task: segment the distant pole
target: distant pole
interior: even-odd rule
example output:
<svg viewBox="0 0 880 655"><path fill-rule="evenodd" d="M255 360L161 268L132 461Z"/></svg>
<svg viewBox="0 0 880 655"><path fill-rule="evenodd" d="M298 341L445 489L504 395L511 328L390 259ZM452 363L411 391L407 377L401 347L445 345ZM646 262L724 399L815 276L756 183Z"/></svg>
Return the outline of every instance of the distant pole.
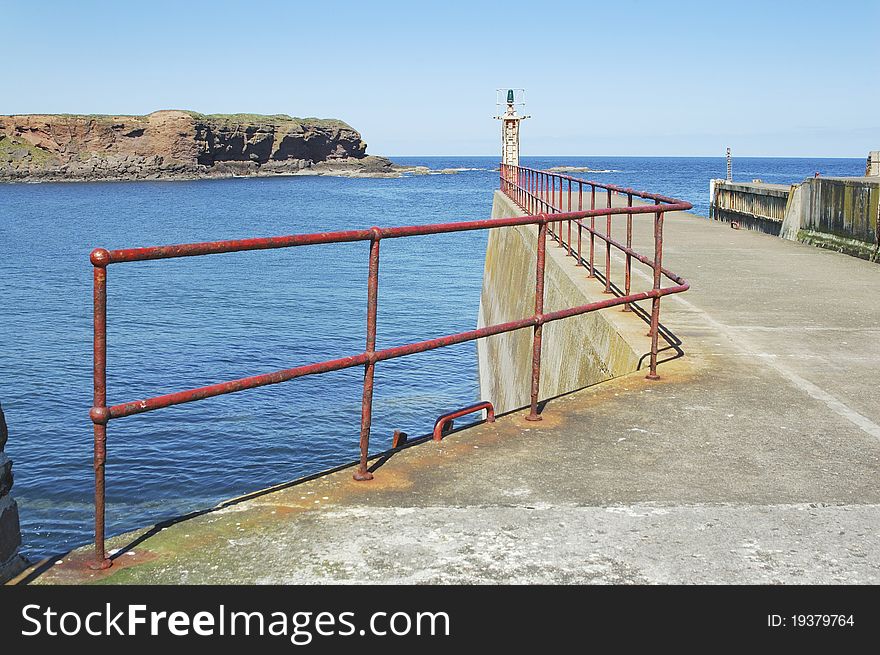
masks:
<svg viewBox="0 0 880 655"><path fill-rule="evenodd" d="M727 171L727 181L732 181L732 169L731 152L731 148L727 147L726 151Z"/></svg>

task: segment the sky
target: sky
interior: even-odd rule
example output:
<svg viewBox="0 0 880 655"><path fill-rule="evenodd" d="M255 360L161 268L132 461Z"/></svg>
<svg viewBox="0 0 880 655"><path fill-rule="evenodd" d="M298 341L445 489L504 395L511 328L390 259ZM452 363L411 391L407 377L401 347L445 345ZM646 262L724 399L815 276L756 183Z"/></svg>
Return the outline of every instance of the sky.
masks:
<svg viewBox="0 0 880 655"><path fill-rule="evenodd" d="M721 156L728 145L736 156L862 157L880 146L880 0L722 2L582 1L381 1L164 1L141 2L0 0L5 84L0 92L0 114L25 113L145 114L158 109L189 109L205 113L278 113L343 119L361 132L370 153L390 156L495 155L500 152L500 127L494 116L497 87L523 87L530 119L522 124L522 155Z"/></svg>

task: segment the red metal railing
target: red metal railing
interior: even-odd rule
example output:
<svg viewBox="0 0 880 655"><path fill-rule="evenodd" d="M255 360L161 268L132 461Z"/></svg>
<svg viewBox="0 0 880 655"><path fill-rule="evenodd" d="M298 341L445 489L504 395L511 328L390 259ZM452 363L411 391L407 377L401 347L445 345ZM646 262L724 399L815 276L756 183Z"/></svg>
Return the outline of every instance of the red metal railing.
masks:
<svg viewBox="0 0 880 655"><path fill-rule="evenodd" d="M614 293L611 277L611 248L616 248L625 254L624 275L624 286L615 304L623 304L623 311L631 311L631 304L643 299L631 293L632 261L636 260L651 267L653 274L649 335L651 340L649 379L660 379L656 372L659 334L660 300L662 296L686 291L690 286L686 280L662 266L664 212L692 209L691 203L664 196L573 177L556 173L502 164L500 168L501 190L527 213L544 212L550 214L551 234L559 246L567 249L567 254L576 258L576 265L588 267L588 278L596 278L595 249L597 238L605 242L604 293ZM653 259L635 252L632 247L633 229L633 215L653 214ZM627 218L625 244L612 237L612 216L623 213ZM533 358L540 359L541 329L536 325ZM589 233L589 258L582 257L582 231ZM605 192L605 207L597 207L596 197L597 189ZM612 194L627 197L626 205L613 206ZM604 233L596 228L596 216L606 216ZM654 202L653 204L633 205L634 197ZM663 276L673 282L675 286L660 288ZM536 396L538 383L534 371L532 395ZM572 239L572 223L576 228L576 247ZM584 210L588 193L590 209ZM576 202L578 211L572 211ZM567 225L567 240L564 229Z"/></svg>
<svg viewBox="0 0 880 655"><path fill-rule="evenodd" d="M94 428L95 512L95 568L107 568L112 564L105 551L105 475L107 424L112 420L175 405L291 380L300 377L359 366L364 368L360 439L360 460L354 476L355 480L369 480L373 477L367 466L371 424L374 371L378 362L529 327L534 329L533 371L529 420L541 420L537 410L541 332L544 324L608 307L652 298L656 304L661 296L685 290L688 284L661 268L659 250L654 254L655 284L651 291L617 297L547 313L543 312L544 265L548 224L589 218L614 213L632 214L690 208L689 204L646 194L632 193L642 198L657 198L660 205L648 208L599 209L548 215L546 210L555 211L559 208L549 203L545 188L539 193L534 182L546 183L559 177L530 170L526 185L526 170L504 167L502 174L502 188L533 215L506 218L424 225L366 229L116 250L97 248L90 254L94 280L94 397L90 415ZM106 337L108 268L111 264L246 251L349 242L361 241L369 243L369 266L367 292L366 344L363 352L325 361L129 402L107 406L106 373L107 341ZM535 314L529 317L446 336L379 350L375 349L380 243L386 239L534 224L538 229ZM651 373L656 376L656 323L654 319ZM677 282L677 287L660 288L658 276L662 273ZM627 255L649 264L649 260L628 249ZM662 231L662 217L656 224ZM591 238L598 235L591 229Z"/></svg>

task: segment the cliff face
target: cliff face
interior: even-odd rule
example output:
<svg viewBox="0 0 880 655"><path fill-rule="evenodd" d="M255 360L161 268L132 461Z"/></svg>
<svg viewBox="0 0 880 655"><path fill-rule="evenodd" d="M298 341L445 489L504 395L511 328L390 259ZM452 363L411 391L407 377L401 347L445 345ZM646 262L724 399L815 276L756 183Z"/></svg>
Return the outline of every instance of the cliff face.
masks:
<svg viewBox="0 0 880 655"><path fill-rule="evenodd" d="M173 110L155 112L146 116L29 115L0 116L0 181L31 181L188 178L305 173L318 174L393 175L392 163L387 159L366 155L366 146L358 132L342 121L310 118L300 119L282 115L267 116L246 114L208 115Z"/></svg>

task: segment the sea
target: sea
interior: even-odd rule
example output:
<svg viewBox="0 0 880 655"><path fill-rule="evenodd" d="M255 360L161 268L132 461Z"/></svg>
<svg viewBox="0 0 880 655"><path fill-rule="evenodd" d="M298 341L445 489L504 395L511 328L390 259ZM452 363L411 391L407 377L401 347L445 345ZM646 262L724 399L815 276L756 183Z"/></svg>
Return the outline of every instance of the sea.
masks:
<svg viewBox="0 0 880 655"><path fill-rule="evenodd" d="M399 157L397 163L456 172L389 179L316 177L285 177L190 181L0 184L0 345L0 398L9 428L8 454L14 462L16 498L20 508L24 554L32 559L56 555L91 541L93 492L91 401L92 269L87 256L94 247L116 248L487 218L498 179L496 157ZM114 404L361 352L364 348L368 243L352 243L115 265L108 269L108 402ZM223 500L351 462L357 457L363 371L359 368L315 376L112 421L108 426L107 534L120 533L211 506ZM377 346L383 348L475 328L481 287L486 233L480 231L383 241L381 247ZM388 449L395 428L416 437L428 433L439 413L475 402L479 396L475 345L470 342L377 365L371 452ZM532 167L585 166L595 171L573 175L687 199L698 215L707 216L709 179L726 176L725 158L524 157L521 164ZM863 175L864 159L735 158L734 179L795 183L818 172L826 176Z"/></svg>

